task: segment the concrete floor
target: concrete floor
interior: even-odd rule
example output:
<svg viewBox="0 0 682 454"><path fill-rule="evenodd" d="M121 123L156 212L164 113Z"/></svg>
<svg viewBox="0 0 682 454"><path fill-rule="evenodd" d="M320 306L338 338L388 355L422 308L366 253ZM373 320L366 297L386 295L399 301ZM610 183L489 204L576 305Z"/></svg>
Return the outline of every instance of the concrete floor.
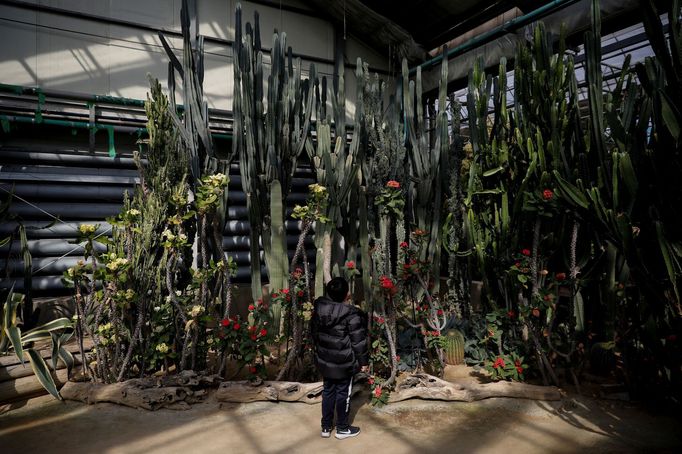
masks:
<svg viewBox="0 0 682 454"><path fill-rule="evenodd" d="M123 453L129 454L176 453L355 453L359 454L432 452L443 453L566 453L583 451L616 453L631 452L682 452L682 425L679 420L651 414L629 404L580 397L552 403L498 398L472 403L455 403L408 401L377 409L367 406L365 394L354 398L354 423L363 429L359 437L345 440L321 439L319 435L320 406L294 403L199 404L186 411L163 410L152 412L107 404L87 405L71 402L60 402L43 397L20 404L0 416L0 453Z"/></svg>

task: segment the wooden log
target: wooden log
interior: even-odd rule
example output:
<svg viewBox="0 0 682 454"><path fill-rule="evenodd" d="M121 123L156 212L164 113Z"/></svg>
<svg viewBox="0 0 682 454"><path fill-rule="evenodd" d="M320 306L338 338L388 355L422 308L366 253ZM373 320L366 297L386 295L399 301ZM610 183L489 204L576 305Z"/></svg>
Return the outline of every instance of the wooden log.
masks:
<svg viewBox="0 0 682 454"><path fill-rule="evenodd" d="M490 383L452 383L427 374L411 374L399 377L397 383L395 391L390 394L389 402L397 402L413 398L448 401L463 401L468 402L495 397L504 397L540 400L561 400L561 394L558 388L551 386L539 386L521 383L503 381Z"/></svg>
<svg viewBox="0 0 682 454"><path fill-rule="evenodd" d="M48 393L33 374L31 375L13 380L5 381L0 383L0 403L5 403L36 396ZM61 369L56 372L53 372L52 375L58 388L67 382L67 369ZM26 366L31 369L30 365Z"/></svg>
<svg viewBox="0 0 682 454"><path fill-rule="evenodd" d="M0 357L0 368L21 364L21 362L15 354ZM51 358L51 341L45 341L33 347L38 349L42 357L47 360L47 359ZM68 351L72 353L80 353L76 339L72 339L63 347ZM89 352L94 346L93 341L87 337L84 341L84 351Z"/></svg>
<svg viewBox="0 0 682 454"><path fill-rule="evenodd" d="M15 380L24 377L34 375L33 369L27 359L24 365L20 364L11 365L6 367L0 367L0 383L11 380ZM75 366L81 364L80 354L74 354ZM60 359L57 364L57 370L65 369L67 367ZM49 368L52 368L51 357L45 358Z"/></svg>
<svg viewBox="0 0 682 454"><path fill-rule="evenodd" d="M185 387L150 387L138 380L130 380L121 383L103 384L88 382L69 382L64 385L60 392L64 399L84 402L90 404L105 402L113 403L135 408L154 410L165 407L171 407L177 409L190 407L177 403L183 401L194 392L190 389Z"/></svg>

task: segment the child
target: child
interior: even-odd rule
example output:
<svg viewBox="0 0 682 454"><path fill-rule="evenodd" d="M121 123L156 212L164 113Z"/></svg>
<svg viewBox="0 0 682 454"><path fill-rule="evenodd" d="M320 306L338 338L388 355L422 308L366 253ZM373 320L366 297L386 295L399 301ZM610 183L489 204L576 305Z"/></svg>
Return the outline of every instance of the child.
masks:
<svg viewBox="0 0 682 454"><path fill-rule="evenodd" d="M342 278L337 277L329 281L326 286L326 295L315 300L313 315L311 321L311 332L315 348L315 361L318 369L324 379L324 386L322 396L322 438L330 438L333 425L334 412L336 408L336 438L341 439L358 436L360 429L350 425L348 420L353 377L358 371L368 372L368 350L366 330L366 316L360 309L351 304L344 304L344 300L348 297L348 283Z"/></svg>

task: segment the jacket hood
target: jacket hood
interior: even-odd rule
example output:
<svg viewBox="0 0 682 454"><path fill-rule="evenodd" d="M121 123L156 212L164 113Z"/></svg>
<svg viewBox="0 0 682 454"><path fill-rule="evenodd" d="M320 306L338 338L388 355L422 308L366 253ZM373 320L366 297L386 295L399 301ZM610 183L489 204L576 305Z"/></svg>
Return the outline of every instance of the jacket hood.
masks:
<svg viewBox="0 0 682 454"><path fill-rule="evenodd" d="M351 313L355 308L351 305L340 302L336 302L326 297L320 297L315 302L314 307L320 327L326 327L333 326L337 324Z"/></svg>

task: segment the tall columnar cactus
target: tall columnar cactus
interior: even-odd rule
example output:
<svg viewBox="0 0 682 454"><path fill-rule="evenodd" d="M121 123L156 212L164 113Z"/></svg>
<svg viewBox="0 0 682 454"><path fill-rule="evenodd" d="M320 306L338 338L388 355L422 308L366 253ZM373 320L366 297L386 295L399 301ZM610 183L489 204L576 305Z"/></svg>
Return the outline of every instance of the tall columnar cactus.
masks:
<svg viewBox="0 0 682 454"><path fill-rule="evenodd" d="M291 48L286 48L286 34L274 32L271 54L271 71L267 81L267 95L265 99L263 60L258 12L253 25L246 23L246 34L242 30L241 4L236 9L234 58L234 129L233 152L239 156L242 187L246 195L249 221L251 229L250 238L251 282L253 299L261 298L261 265L258 241L262 243L268 268L271 285L287 286L288 264L274 257L273 245L286 244L284 225L285 204L270 204L273 197L272 190L278 181L281 192L275 196L284 201L290 192L293 175L299 158L309 139L308 135L313 104L313 93L310 82L316 78L314 64L310 66L309 79L301 80L301 59L294 66ZM277 231L272 231L273 221ZM280 261L273 266L273 261Z"/></svg>
<svg viewBox="0 0 682 454"><path fill-rule="evenodd" d="M431 265L430 275L433 279L433 292L437 294L440 284L440 260L442 247L441 230L441 214L443 210L443 187L445 172L441 164L445 159L450 146L448 127L447 86L448 69L446 56L444 52L442 63L438 110L435 123L435 137L432 142L425 119L422 94L421 68L417 67L416 81L409 81L407 61L403 60L402 72L403 76L403 104L405 129L409 159L409 170L410 184L408 197L411 201L411 220L414 226L429 233L428 247L423 250L421 259L430 261Z"/></svg>
<svg viewBox="0 0 682 454"><path fill-rule="evenodd" d="M333 250L337 232L349 232L349 224L355 224L355 217L350 208L350 198L351 188L358 183L358 173L360 169L360 144L362 135L364 110L361 95L356 102L353 136L350 145L347 144L346 131L346 106L344 77L340 74L337 93L330 87L333 110L333 125L334 133L332 137L332 115L326 113L326 78L323 78L321 85L316 82L317 120L315 127L317 142L317 147L308 146L308 152L316 172L318 182L327 188L329 199L326 216L331 222L316 226L315 239L317 254L315 292L318 296L322 294L325 280L325 270L328 278L330 271L324 261L330 262L332 255L341 255ZM359 58L356 73L357 93L362 93L364 81L361 62ZM332 140L335 145L332 150Z"/></svg>
<svg viewBox="0 0 682 454"><path fill-rule="evenodd" d="M445 332L443 348L445 363L451 365L459 365L464 364L464 343L465 341L464 336L460 330L452 329Z"/></svg>

